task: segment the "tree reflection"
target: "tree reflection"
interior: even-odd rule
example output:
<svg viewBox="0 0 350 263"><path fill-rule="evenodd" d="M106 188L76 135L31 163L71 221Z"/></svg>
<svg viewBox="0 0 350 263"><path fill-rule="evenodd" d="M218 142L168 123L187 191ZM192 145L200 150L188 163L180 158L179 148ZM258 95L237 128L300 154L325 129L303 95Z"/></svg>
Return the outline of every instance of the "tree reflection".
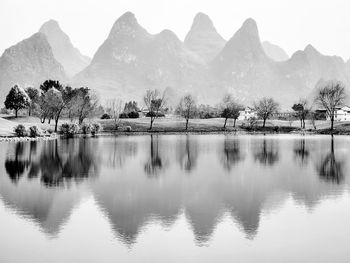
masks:
<svg viewBox="0 0 350 263"><path fill-rule="evenodd" d="M225 138L224 143L222 158L222 162L225 169L225 170L230 171L236 164L244 159L244 157L242 153L239 140L233 139Z"/></svg>
<svg viewBox="0 0 350 263"><path fill-rule="evenodd" d="M259 161L262 165L268 166L266 165L273 166L279 159L279 155L277 142L276 142L272 140L266 140L266 138L264 138L262 143L261 145L257 145L254 150L255 150L253 154L254 158L255 161Z"/></svg>
<svg viewBox="0 0 350 263"><path fill-rule="evenodd" d="M157 177L163 168L164 165L161 157L159 153L159 140L158 135L155 140L153 135L151 135L150 157L149 159L146 163L144 167L144 170L149 177Z"/></svg>
<svg viewBox="0 0 350 263"><path fill-rule="evenodd" d="M185 142L180 138L177 145L177 158L181 168L186 171L189 172L193 170L196 166L198 157L198 144L195 138L190 138L190 136L186 134L186 138Z"/></svg>
<svg viewBox="0 0 350 263"><path fill-rule="evenodd" d="M339 184L344 180L344 174L343 170L344 162L336 159L336 157L334 149L334 139L332 135L331 144L331 150L320 163L320 164L317 168L320 177L325 180L331 182Z"/></svg>
<svg viewBox="0 0 350 263"><path fill-rule="evenodd" d="M305 138L304 138L299 141L295 143L294 152L295 159L299 160L302 165L305 165L307 162L310 154L309 150L305 147Z"/></svg>
<svg viewBox="0 0 350 263"><path fill-rule="evenodd" d="M28 167L27 177L30 179L40 177L41 182L48 187L60 186L69 181L79 181L90 176L97 173L98 169L98 163L96 160L95 149L88 140L79 140L77 144L74 144L73 148L66 151L59 151L60 147L59 142L57 140L49 142L42 142L42 148L38 156L35 155L37 148L37 143L23 144L25 143L17 143L15 149L15 159L7 159L5 163L6 170L11 180L17 182L21 176L25 173ZM24 145L30 145L29 153L24 151Z"/></svg>
<svg viewBox="0 0 350 263"><path fill-rule="evenodd" d="M108 165L112 166L113 168L118 167L120 168L124 166L125 163L128 158L136 155L138 150L137 146L139 145L133 141L126 141L116 137L114 140L113 144L107 145L106 147L108 151L110 149L111 152L108 153L108 157L107 161Z"/></svg>
<svg viewBox="0 0 350 263"><path fill-rule="evenodd" d="M28 165L28 161L23 159L25 144L22 142L17 142L15 146L14 158L7 158L5 162L5 168L8 175L13 182L17 183L24 173Z"/></svg>

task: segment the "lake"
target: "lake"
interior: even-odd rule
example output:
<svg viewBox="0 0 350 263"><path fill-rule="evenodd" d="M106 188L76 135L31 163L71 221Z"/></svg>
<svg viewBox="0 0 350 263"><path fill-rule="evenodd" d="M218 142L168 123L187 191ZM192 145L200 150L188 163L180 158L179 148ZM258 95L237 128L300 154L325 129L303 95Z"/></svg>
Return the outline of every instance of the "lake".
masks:
<svg viewBox="0 0 350 263"><path fill-rule="evenodd" d="M145 136L107 137L50 141L0 143L0 263L25 262L186 262L349 262L350 254L350 137L271 135L267 136L259 135L151 135Z"/></svg>

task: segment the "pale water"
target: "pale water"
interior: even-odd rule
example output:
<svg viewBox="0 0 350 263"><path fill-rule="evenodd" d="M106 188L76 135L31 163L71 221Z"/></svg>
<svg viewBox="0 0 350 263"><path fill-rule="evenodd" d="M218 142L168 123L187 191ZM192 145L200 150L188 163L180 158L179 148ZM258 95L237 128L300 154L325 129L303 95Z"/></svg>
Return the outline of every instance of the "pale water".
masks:
<svg viewBox="0 0 350 263"><path fill-rule="evenodd" d="M0 143L0 263L21 262L85 262L302 262L350 262L350 137L310 136L291 136L175 135L153 136L112 137L17 143Z"/></svg>

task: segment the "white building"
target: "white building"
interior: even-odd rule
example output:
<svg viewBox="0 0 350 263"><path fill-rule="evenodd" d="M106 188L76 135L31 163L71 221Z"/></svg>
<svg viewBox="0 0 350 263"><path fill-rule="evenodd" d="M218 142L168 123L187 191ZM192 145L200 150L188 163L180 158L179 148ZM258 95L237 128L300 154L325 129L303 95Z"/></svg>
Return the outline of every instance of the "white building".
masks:
<svg viewBox="0 0 350 263"><path fill-rule="evenodd" d="M257 118L257 113L251 108L247 107L243 110L239 111L240 114L238 120L247 120L252 117Z"/></svg>
<svg viewBox="0 0 350 263"><path fill-rule="evenodd" d="M335 112L334 120L337 121L350 121L350 107L346 106L345 106L341 108L337 108ZM330 120L330 118L327 114L327 120Z"/></svg>

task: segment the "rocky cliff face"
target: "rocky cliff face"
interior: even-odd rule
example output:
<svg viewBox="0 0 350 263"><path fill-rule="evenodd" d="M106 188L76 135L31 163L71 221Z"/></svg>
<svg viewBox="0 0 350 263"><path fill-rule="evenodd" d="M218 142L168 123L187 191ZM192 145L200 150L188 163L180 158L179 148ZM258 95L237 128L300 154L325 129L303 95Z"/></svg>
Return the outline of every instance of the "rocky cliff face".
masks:
<svg viewBox="0 0 350 263"><path fill-rule="evenodd" d="M155 88L164 89L168 87L174 88L180 94L186 91L196 92L201 86L204 77L205 65L198 55L187 49L174 33L169 30L164 30L158 34L154 35L149 34L145 29L141 27L133 14L128 12L118 19L113 26L108 37L97 51L90 65L82 72L75 77L74 83L85 83L102 91L102 97L105 98L112 96L126 98L124 99L133 97L137 99L141 98L146 89L151 88Z"/></svg>
<svg viewBox="0 0 350 263"><path fill-rule="evenodd" d="M280 47L267 41L264 41L262 44L264 50L267 56L273 60L279 62L288 60L289 58L288 54Z"/></svg>
<svg viewBox="0 0 350 263"><path fill-rule="evenodd" d="M195 17L191 28L184 41L185 46L189 49L197 54L206 62L213 60L217 54L221 51L224 46L226 42L222 37L216 30L211 19L207 15L202 13L198 13Z"/></svg>
<svg viewBox="0 0 350 263"><path fill-rule="evenodd" d="M41 33L36 33L30 37L7 49L0 58L0 100L3 101L11 87L15 84L19 84L26 87L29 86L36 86L45 80L51 78L63 81L67 79L66 78L63 67L55 58L51 48L45 36Z"/></svg>
<svg viewBox="0 0 350 263"><path fill-rule="evenodd" d="M63 32L59 25L57 21L51 20L42 25L39 31L45 35L52 49L54 56L58 62L60 62L64 69L68 77L71 77L78 73L88 66L91 60L89 57L82 55L78 49L73 46L70 39L67 34Z"/></svg>

